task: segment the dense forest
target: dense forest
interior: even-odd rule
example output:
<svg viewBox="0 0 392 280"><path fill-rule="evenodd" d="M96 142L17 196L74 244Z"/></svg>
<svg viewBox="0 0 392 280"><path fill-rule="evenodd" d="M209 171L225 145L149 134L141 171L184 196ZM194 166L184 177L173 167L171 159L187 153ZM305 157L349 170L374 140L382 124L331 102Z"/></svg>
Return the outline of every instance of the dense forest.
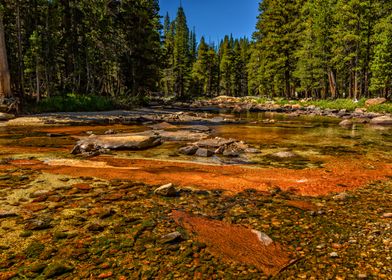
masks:
<svg viewBox="0 0 392 280"><path fill-rule="evenodd" d="M38 101L48 97L65 95L71 93L122 98L143 98L152 93L160 93L165 96L186 99L191 97L225 95L237 96L254 95L291 98L307 97L320 98L358 98L376 96L392 97L392 2L388 0L266 0L260 1L258 22L252 39L242 38L236 39L229 35L216 44L202 39L197 43L196 31L189 28L184 10L181 6L172 21L168 14L162 19L159 15L159 0L86 0L82 1L70 0L2 0L0 7L0 96L12 95L28 101Z"/></svg>

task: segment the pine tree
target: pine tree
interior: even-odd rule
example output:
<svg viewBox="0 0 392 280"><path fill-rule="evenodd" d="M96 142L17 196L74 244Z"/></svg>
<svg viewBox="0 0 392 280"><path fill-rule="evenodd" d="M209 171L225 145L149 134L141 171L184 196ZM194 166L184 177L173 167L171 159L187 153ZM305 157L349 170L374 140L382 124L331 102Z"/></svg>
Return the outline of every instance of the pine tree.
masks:
<svg viewBox="0 0 392 280"><path fill-rule="evenodd" d="M371 91L378 91L382 92L383 96L387 98L391 95L392 91L392 15L390 15L379 22L377 26L378 35L376 36L376 40L377 44L375 48L375 52L373 60L371 65L371 69L373 74L371 81Z"/></svg>
<svg viewBox="0 0 392 280"><path fill-rule="evenodd" d="M219 65L220 79L220 93L224 95L228 95L229 96L234 95L232 75L233 69L233 38L226 35L224 39L221 43L219 49L219 53L220 61Z"/></svg>
<svg viewBox="0 0 392 280"><path fill-rule="evenodd" d="M256 46L252 49L259 53L254 56L262 60L257 61L259 71L257 80L267 81L262 91L267 92L271 91L277 94L283 93L288 99L295 89L295 80L293 75L297 62L297 60L294 54L298 46L299 31L298 26L301 20L300 13L303 4L303 0L263 0L260 4L260 13L256 27L257 31L253 34L256 41Z"/></svg>
<svg viewBox="0 0 392 280"><path fill-rule="evenodd" d="M302 29L299 42L301 47L295 53L298 60L296 70L293 75L300 80L301 87L297 90L304 92L306 97L312 96L315 97L326 97L329 88L333 98L336 96L335 76L330 62L331 56L331 29L333 25L332 14L334 13L333 9L334 5L333 1L317 0L308 0L303 7L301 14L302 20Z"/></svg>
<svg viewBox="0 0 392 280"><path fill-rule="evenodd" d="M175 81L174 85L174 89L176 94L179 99L183 99L189 86L190 78L191 66L191 62L189 45L189 28L188 28L185 14L184 10L181 6L178 8L177 15L175 21L174 48L174 62L173 69Z"/></svg>

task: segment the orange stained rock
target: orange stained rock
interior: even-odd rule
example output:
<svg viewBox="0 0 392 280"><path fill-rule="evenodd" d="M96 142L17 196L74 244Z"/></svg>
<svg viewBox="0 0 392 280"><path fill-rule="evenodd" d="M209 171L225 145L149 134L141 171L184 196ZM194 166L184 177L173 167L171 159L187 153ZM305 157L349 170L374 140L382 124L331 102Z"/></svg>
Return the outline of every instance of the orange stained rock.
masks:
<svg viewBox="0 0 392 280"><path fill-rule="evenodd" d="M358 188L377 180L383 180L392 175L392 164L373 162L362 160L351 161L348 157L334 158L327 162L324 168L312 168L300 170L296 170L281 168L251 168L243 166L229 166L207 165L185 162L175 162L141 159L124 159L107 156L99 156L89 160L96 162L108 163L106 167L101 168L81 167L63 165L57 166L49 166L42 162L32 161L30 165L16 161L11 163L15 165L22 165L49 173L73 176L89 176L104 179L119 179L130 180L159 185L171 182L176 185L186 187L192 186L203 189L223 189L233 194L248 189L263 191L268 190L272 187L278 187L284 190L289 190L298 194L315 196L320 195L325 195L332 192L340 192ZM370 164L373 168L367 168Z"/></svg>
<svg viewBox="0 0 392 280"><path fill-rule="evenodd" d="M216 256L240 263L253 265L268 275L276 275L283 269L293 262L288 252L280 245L274 242L264 242L257 236L256 232L242 226L229 224L221 221L207 219L193 216L181 211L173 211L172 216L176 223L194 234L196 239L206 244L209 251Z"/></svg>

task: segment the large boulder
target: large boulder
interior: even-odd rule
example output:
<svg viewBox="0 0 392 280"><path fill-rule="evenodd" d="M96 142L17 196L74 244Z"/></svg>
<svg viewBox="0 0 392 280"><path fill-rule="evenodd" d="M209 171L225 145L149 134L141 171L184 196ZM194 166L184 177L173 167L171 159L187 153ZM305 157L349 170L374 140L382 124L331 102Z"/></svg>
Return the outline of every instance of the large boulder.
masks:
<svg viewBox="0 0 392 280"><path fill-rule="evenodd" d="M375 125L392 125L392 117L388 116L382 116L374 118L370 121L370 124Z"/></svg>
<svg viewBox="0 0 392 280"><path fill-rule="evenodd" d="M120 149L131 150L141 150L157 146L157 145L161 144L161 137L154 135L132 134L117 134L113 135L92 135L89 137L79 140L74 148L71 153L76 154L83 153L87 152L90 153L94 151L105 150L116 150Z"/></svg>
<svg viewBox="0 0 392 280"><path fill-rule="evenodd" d="M379 105L384 103L388 100L384 98L373 98L375 99L370 99L366 100L365 105L367 107L375 105Z"/></svg>

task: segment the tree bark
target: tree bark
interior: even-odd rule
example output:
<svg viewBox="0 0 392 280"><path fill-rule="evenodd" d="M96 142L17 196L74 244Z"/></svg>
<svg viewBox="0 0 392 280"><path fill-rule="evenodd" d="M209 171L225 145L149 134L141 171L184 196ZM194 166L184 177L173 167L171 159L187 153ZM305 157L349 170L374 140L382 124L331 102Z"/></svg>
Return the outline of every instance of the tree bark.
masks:
<svg viewBox="0 0 392 280"><path fill-rule="evenodd" d="M11 95L11 89L10 74L8 65L6 48L5 39L5 34L3 22L3 17L1 13L0 16L0 98L10 97Z"/></svg>

